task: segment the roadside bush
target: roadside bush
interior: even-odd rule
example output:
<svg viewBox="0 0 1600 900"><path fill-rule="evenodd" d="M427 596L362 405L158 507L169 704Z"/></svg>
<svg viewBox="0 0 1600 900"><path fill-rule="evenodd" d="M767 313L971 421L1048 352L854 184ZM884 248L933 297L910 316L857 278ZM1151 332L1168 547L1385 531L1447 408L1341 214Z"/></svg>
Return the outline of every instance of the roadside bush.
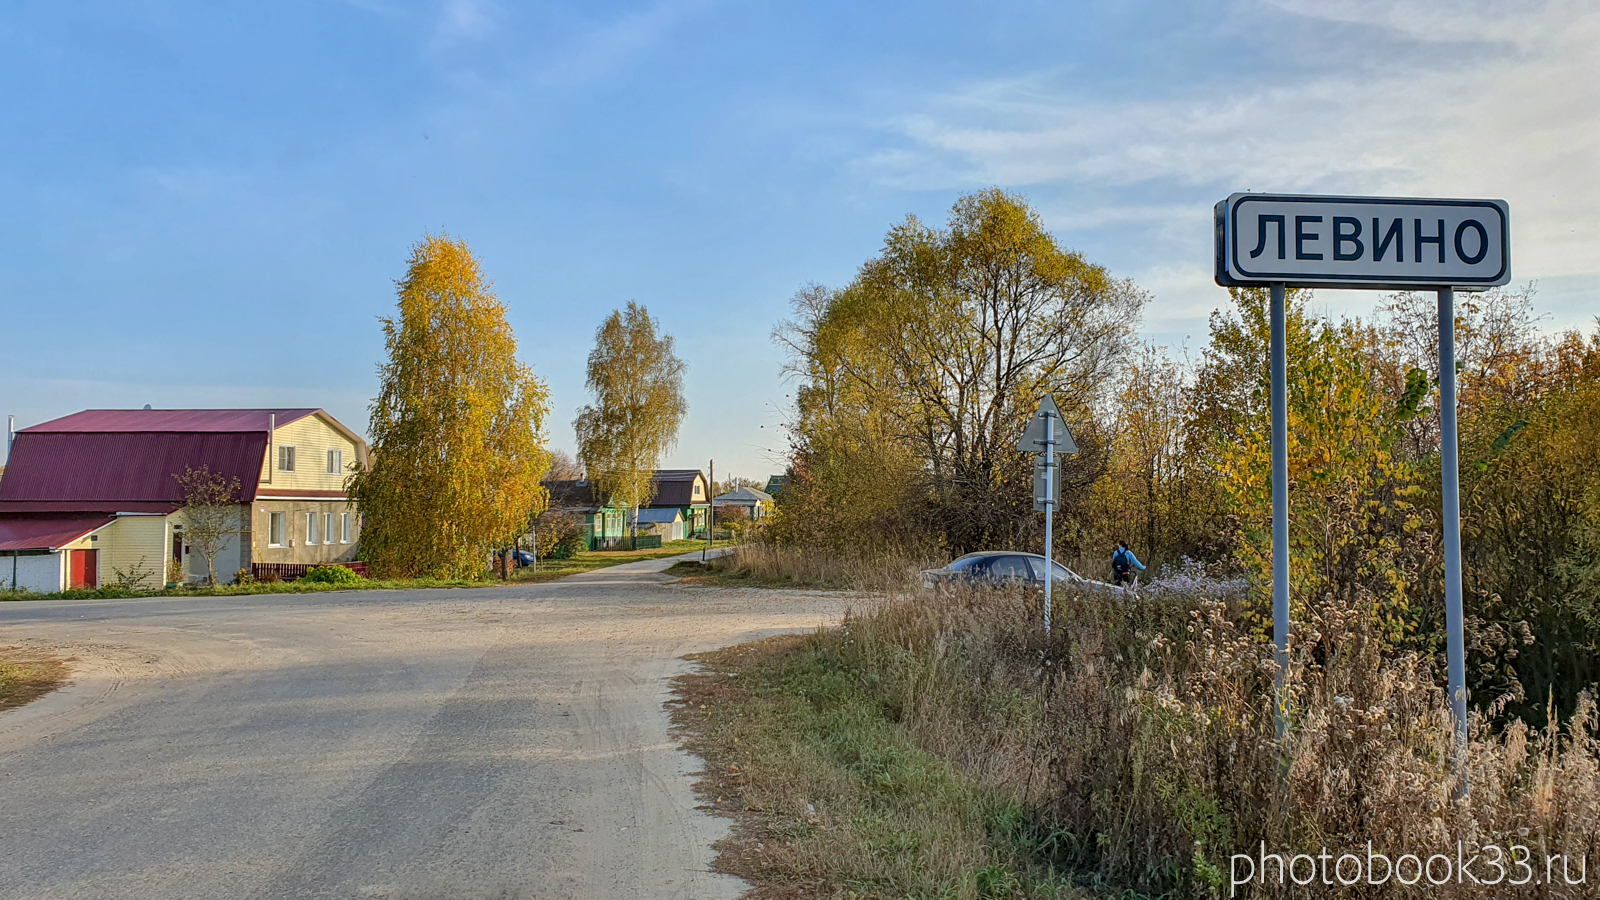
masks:
<svg viewBox="0 0 1600 900"><path fill-rule="evenodd" d="M543 514L537 519L536 542L537 552L540 559L567 559L575 556L587 549L588 526L582 515L570 511L556 509Z"/></svg>
<svg viewBox="0 0 1600 900"><path fill-rule="evenodd" d="M361 583L362 579L360 575L351 569L343 566L330 565L328 566L315 566L309 569L301 580L314 583L343 584Z"/></svg>

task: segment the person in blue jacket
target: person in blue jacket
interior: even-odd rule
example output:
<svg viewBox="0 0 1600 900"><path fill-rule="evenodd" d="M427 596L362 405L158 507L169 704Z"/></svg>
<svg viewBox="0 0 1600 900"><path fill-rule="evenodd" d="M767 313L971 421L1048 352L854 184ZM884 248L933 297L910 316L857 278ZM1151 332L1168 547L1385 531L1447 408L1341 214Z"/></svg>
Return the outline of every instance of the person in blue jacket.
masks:
<svg viewBox="0 0 1600 900"><path fill-rule="evenodd" d="M1112 557L1112 565L1115 583L1119 585L1131 584L1135 578L1134 571L1144 571L1145 567L1132 552L1124 541L1119 541Z"/></svg>

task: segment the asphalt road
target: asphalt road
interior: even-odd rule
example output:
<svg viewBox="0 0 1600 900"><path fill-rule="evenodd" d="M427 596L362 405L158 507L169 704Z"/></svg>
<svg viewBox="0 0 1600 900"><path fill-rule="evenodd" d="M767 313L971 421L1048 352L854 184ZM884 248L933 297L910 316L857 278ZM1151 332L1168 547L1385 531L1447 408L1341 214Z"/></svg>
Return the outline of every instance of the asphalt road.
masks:
<svg viewBox="0 0 1600 900"><path fill-rule="evenodd" d="M743 882L710 872L713 844L726 824L698 809L690 787L699 762L673 745L663 704L683 654L836 620L843 604L835 598L667 585L664 561L635 563L530 587L234 597L0 603L0 645L19 645L75 656L73 685L0 717L0 898L206 898L736 898Z"/></svg>

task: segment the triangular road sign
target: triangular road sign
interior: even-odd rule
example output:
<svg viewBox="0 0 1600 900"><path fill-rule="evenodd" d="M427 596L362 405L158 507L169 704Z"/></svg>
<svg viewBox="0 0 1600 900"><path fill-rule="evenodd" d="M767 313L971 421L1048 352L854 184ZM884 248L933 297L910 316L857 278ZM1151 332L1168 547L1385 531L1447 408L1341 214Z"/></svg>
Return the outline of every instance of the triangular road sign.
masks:
<svg viewBox="0 0 1600 900"><path fill-rule="evenodd" d="M1042 454L1045 450L1046 429L1045 424L1047 416L1055 418L1054 435L1054 453L1078 454L1079 449L1066 425L1052 396L1047 394L1042 398L1039 409L1029 423L1018 443L1018 449L1023 451Z"/></svg>

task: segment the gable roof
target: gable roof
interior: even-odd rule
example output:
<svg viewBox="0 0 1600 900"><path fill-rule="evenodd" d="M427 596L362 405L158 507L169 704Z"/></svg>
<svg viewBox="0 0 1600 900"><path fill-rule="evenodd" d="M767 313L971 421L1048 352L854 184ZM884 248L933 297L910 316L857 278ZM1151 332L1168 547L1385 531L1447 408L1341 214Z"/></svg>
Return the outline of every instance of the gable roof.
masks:
<svg viewBox="0 0 1600 900"><path fill-rule="evenodd" d="M699 469L658 469L653 472L654 492L653 500L645 507L688 507L696 504L705 505L707 499L704 491L698 500L694 499L693 488L697 480L704 484L704 476Z"/></svg>
<svg viewBox="0 0 1600 900"><path fill-rule="evenodd" d="M274 415L278 428L321 411L317 409L203 409L163 410L91 409L19 430L16 434L47 433L148 433L154 432L202 433L266 431Z"/></svg>
<svg viewBox="0 0 1600 900"><path fill-rule="evenodd" d="M5 478L0 480L0 512L172 511L184 501L176 476L187 469L204 467L226 479L239 479L237 502L251 502L256 496L274 417L278 427L317 414L347 437L352 437L363 454L367 445L319 409L229 409L221 410L89 410L16 431Z"/></svg>
<svg viewBox="0 0 1600 900"><path fill-rule="evenodd" d="M554 509L580 509L599 510L602 506L595 484L585 479L576 480L558 480L546 481L542 483L549 494L549 508Z"/></svg>
<svg viewBox="0 0 1600 900"><path fill-rule="evenodd" d="M761 490L748 487L741 487L731 491L727 492L714 498L714 502L726 502L730 503L739 502L751 503L772 502L772 496Z"/></svg>

